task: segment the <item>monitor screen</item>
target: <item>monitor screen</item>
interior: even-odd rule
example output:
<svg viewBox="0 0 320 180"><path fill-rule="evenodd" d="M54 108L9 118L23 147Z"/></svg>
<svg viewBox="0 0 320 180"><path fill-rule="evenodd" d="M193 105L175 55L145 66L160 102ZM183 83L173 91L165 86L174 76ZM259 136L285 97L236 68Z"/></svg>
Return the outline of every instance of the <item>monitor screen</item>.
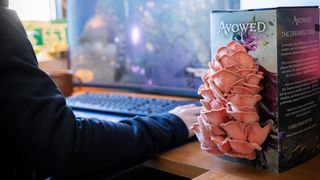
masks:
<svg viewBox="0 0 320 180"><path fill-rule="evenodd" d="M68 5L68 32L71 67L80 78L88 85L127 88L138 90L181 95L196 95L197 89L202 82L201 75L207 70L210 59L210 13L212 9L239 8L239 1L235 0L226 1L206 0L137 0L133 1L127 0L91 0L81 1L69 0Z"/></svg>

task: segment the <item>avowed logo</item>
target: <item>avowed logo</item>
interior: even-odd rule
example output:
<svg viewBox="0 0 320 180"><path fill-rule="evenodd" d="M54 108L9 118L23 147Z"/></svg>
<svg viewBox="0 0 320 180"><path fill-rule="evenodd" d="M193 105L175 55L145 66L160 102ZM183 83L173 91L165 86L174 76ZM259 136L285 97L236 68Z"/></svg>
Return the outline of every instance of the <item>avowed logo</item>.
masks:
<svg viewBox="0 0 320 180"><path fill-rule="evenodd" d="M294 16L292 21L292 25L299 26L301 24L307 23L311 23L312 21L311 17L300 17Z"/></svg>
<svg viewBox="0 0 320 180"><path fill-rule="evenodd" d="M227 37L230 33L231 31L232 33L239 32L258 32L260 33L265 31L266 29L266 25L265 23L261 21L248 23L241 23L225 24L224 21L221 21L219 27L218 32L219 34L222 30Z"/></svg>

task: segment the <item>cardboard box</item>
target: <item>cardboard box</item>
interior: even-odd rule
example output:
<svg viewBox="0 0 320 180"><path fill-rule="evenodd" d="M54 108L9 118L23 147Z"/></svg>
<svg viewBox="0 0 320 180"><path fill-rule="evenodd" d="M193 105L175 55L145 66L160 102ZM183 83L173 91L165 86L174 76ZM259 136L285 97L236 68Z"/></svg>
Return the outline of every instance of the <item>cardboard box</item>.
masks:
<svg viewBox="0 0 320 180"><path fill-rule="evenodd" d="M237 41L244 45L250 54L259 65L259 70L264 72L262 83L263 88L260 92L262 99L257 106L261 124L270 119L274 122L272 130L268 137L262 146L263 150L259 151L256 159L252 161L227 157L225 158L230 160L253 165L260 168L267 169L277 172L282 172L303 162L320 153L319 90L319 74L320 70L319 61L319 33L315 30L316 24L319 24L319 11L318 7L282 7L280 8L234 11L212 11L211 16L211 54L213 59L217 50L232 41Z"/></svg>

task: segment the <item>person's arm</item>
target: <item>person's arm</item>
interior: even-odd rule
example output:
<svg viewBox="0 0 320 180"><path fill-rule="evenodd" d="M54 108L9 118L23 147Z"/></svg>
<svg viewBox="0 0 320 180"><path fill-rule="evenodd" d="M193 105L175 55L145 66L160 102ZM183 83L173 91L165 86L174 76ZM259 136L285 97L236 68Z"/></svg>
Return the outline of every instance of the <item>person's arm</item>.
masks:
<svg viewBox="0 0 320 180"><path fill-rule="evenodd" d="M144 159L156 153L186 140L188 136L188 130L185 124L178 116L171 114L164 114L146 117L137 117L119 122L103 121L96 119L76 119L71 109L67 106L64 98L48 75L38 68L35 56L21 23L13 11L2 8L0 12L0 47L1 51L0 58L0 106L5 108L1 109L2 127L2 135L6 137L6 151L10 152L13 160L17 169L29 169L45 176L67 176L96 171L100 169L115 167L126 163Z"/></svg>

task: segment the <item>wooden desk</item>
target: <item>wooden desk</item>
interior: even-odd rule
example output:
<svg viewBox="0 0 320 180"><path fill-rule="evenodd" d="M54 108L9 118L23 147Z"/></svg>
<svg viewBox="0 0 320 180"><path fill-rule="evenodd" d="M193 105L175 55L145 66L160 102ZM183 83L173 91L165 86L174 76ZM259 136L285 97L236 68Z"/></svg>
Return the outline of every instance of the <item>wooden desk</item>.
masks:
<svg viewBox="0 0 320 180"><path fill-rule="evenodd" d="M320 155L296 167L282 173L278 174L274 173L264 170L257 169L243 165L232 163L230 162L209 154L206 152L201 150L198 142L192 142L174 149L163 153L158 155L148 162L146 163L148 166L189 178L193 178L197 180L218 179L222 179L227 180L232 179L282 179L298 179L313 180L320 179Z"/></svg>
<svg viewBox="0 0 320 180"><path fill-rule="evenodd" d="M320 180L320 155L319 155L308 161L300 165L282 173L278 174L263 170L255 169L255 168L229 162L201 150L198 142L195 141L176 148L160 154L156 156L149 161L145 163L147 166L171 173L190 178L194 178L195 180L220 179L226 180L233 179L231 180L244 179L282 179L280 180L291 179ZM97 88L83 88L80 92L89 91L105 93L114 93L114 90L108 90ZM154 95L134 94L138 96L168 98L168 96ZM126 91L117 91L117 93L132 94ZM180 97L173 97L176 99L187 99Z"/></svg>

